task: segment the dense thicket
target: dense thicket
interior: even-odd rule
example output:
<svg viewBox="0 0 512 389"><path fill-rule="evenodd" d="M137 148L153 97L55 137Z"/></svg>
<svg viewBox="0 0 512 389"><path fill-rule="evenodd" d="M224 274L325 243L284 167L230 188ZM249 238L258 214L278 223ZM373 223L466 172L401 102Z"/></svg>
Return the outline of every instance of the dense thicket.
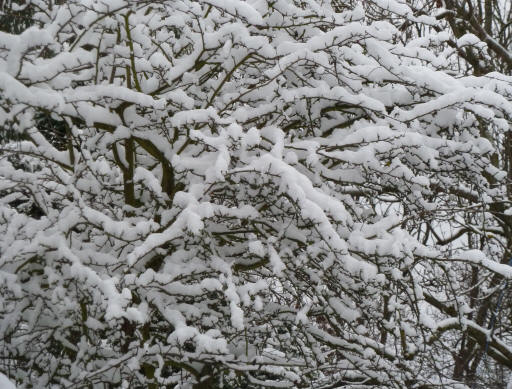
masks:
<svg viewBox="0 0 512 389"><path fill-rule="evenodd" d="M367 10L374 18L391 20L402 31L402 40L448 32L449 38L445 44L451 48L456 72L460 74L492 77L497 72L509 75L512 68L512 3L492 0L452 0L431 2L419 0L413 0L408 3L415 15L435 14L439 23L430 25L416 21L404 22L398 18L393 19L386 11L367 2ZM510 182L512 175L512 139L509 131L503 132L488 126L484 122L480 126L481 135L493 143L494 151L490 161L494 166L504 170L507 175L508 187L504 196L507 201L493 204L483 223L471 213L460 214L454 229L456 240L437 240L438 244L479 249L492 254L496 261L510 264L512 243L511 220L507 211L511 197ZM468 294L465 298L473 311L472 317L478 325L488 328L491 333L499 332L504 339L510 330L510 318L512 314L509 289L498 274L490 279L476 267L460 269L458 276L462 281L462 289ZM457 350L451 353L452 361L446 364L453 366L452 375L455 379L466 382L470 387L495 388L505 388L511 370L487 357L485 351L472 339L471 330L466 329L455 334L452 345ZM417 229L411 226L410 232L415 234ZM483 229L478 227L479 222L483 225ZM492 185L499 184L491 180ZM492 227L498 225L497 229Z"/></svg>
<svg viewBox="0 0 512 389"><path fill-rule="evenodd" d="M512 367L509 322L487 327L500 290L512 274L508 265L510 220L506 164L497 151L508 130L512 113L512 77L497 72L469 73L470 61L460 64L462 52L485 51L485 45L474 35L455 36L442 28L444 21L392 0L339 4L321 0L205 0L117 1L72 0L61 4L40 0L30 2L32 28L0 33L0 123L17 133L20 140L4 142L0 156L0 370L21 387L238 388L463 388L492 380L481 372L482 359L505 370ZM464 374L457 373L455 348L472 359Z"/></svg>

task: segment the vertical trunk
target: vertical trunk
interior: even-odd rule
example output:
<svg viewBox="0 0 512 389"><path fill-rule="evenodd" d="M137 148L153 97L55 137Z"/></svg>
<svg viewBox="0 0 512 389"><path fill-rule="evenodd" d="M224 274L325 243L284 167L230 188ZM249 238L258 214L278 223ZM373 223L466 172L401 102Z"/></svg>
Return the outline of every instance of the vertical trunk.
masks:
<svg viewBox="0 0 512 389"><path fill-rule="evenodd" d="M487 33L487 34L491 35L492 30L493 8L493 0L485 0L484 7L485 18L484 21L484 28Z"/></svg>
<svg viewBox="0 0 512 389"><path fill-rule="evenodd" d="M464 372L466 364L466 354L467 350L463 347L465 342L463 340L463 344L461 347L459 351L455 356L454 354L454 364L453 379L459 381L463 381L464 376Z"/></svg>
<svg viewBox="0 0 512 389"><path fill-rule="evenodd" d="M505 135L504 144L504 154L503 156L504 168L507 173L508 184L507 185L507 195L509 199L512 198L512 135L509 130Z"/></svg>
<svg viewBox="0 0 512 389"><path fill-rule="evenodd" d="M132 138L125 140L125 155L127 163L126 170L123 172L124 190L125 201L127 205L134 207L136 206L135 194L134 189L134 181L133 183L134 173L135 160L134 151L134 142Z"/></svg>

